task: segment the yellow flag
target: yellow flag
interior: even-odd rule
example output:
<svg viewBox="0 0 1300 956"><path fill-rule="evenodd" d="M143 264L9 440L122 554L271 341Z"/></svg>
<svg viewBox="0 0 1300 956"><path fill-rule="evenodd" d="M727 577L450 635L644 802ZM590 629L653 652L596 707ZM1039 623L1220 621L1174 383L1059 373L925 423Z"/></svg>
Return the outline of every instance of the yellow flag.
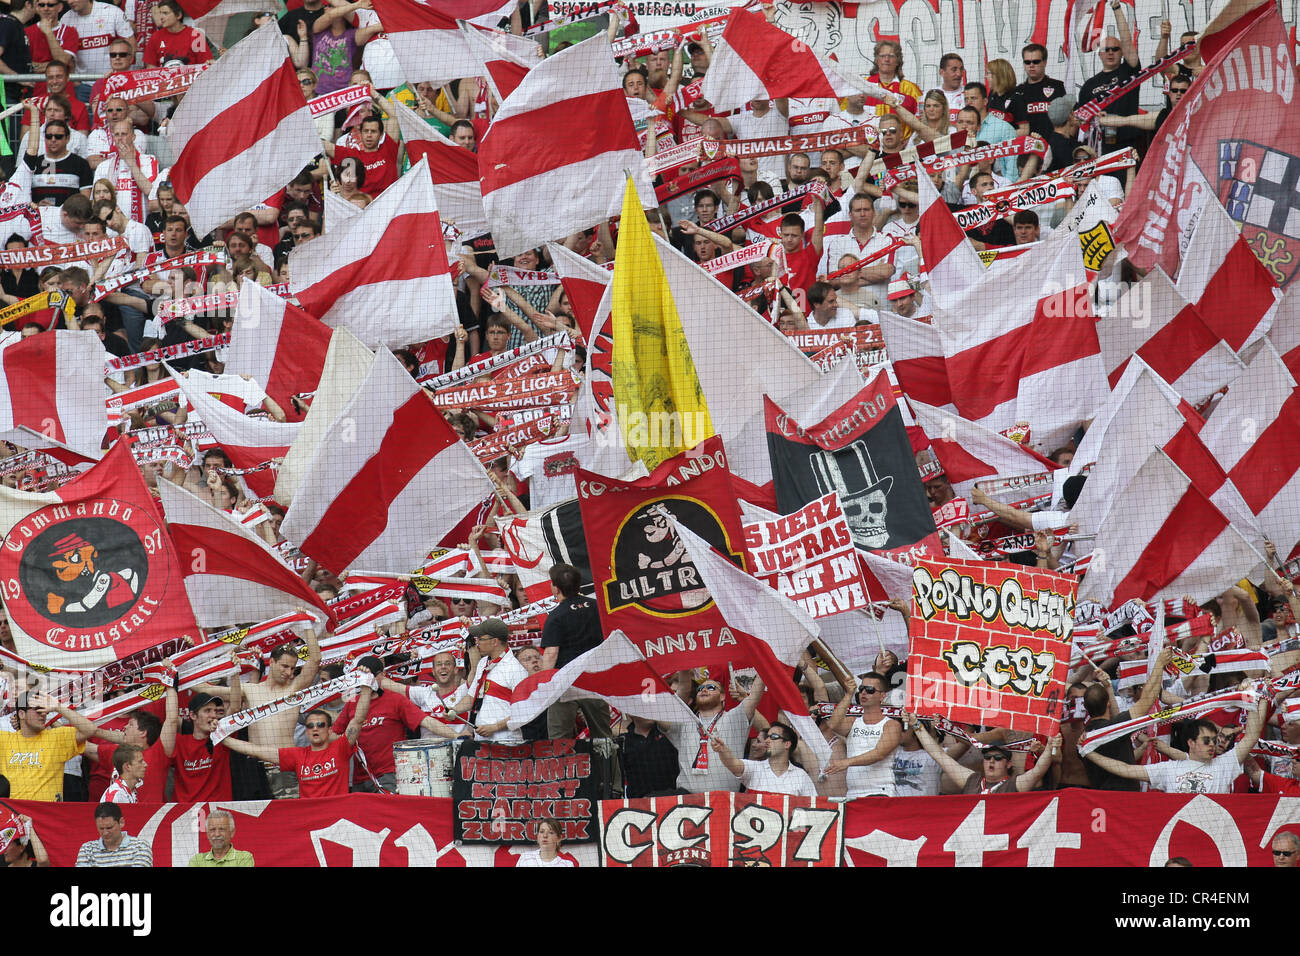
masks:
<svg viewBox="0 0 1300 956"><path fill-rule="evenodd" d="M631 459L643 461L648 470L715 434L705 399L667 280L636 190L628 178L620 223L612 288L611 323L613 344L612 367L614 400L621 433Z"/></svg>

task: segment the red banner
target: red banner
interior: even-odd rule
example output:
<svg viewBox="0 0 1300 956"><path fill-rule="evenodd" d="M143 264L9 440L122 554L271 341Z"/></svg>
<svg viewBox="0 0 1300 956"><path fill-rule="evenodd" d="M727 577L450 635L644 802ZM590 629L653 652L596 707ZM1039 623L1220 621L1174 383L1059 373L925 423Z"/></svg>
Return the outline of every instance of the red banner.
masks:
<svg viewBox="0 0 1300 956"><path fill-rule="evenodd" d="M956 722L1008 728L1047 737L1059 730L1072 634L1072 617L1077 580L1073 576L1004 563L956 560L940 561L922 560L914 566L906 709L922 716L940 715Z"/></svg>
<svg viewBox="0 0 1300 956"><path fill-rule="evenodd" d="M721 867L769 866L825 867L840 865L844 828L844 806L819 798L793 797L780 794L712 792L685 796L600 802L601 865L609 868L686 866Z"/></svg>
<svg viewBox="0 0 1300 956"><path fill-rule="evenodd" d="M1239 866L1271 866L1270 841L1278 829L1296 830L1297 815L1284 798L1268 794L1210 796L1201 794L1132 793L1071 789L990 797L954 796L850 801L846 807L844 864L853 866L1162 867L1170 857L1184 856L1196 867Z"/></svg>
<svg viewBox="0 0 1300 956"><path fill-rule="evenodd" d="M534 407L566 403L578 385L573 372L566 370L510 379L493 380L489 382L439 390L429 398L437 406L447 408L473 407L480 408Z"/></svg>
<svg viewBox="0 0 1300 956"><path fill-rule="evenodd" d="M659 673L703 665L725 666L737 657L737 639L726 625L667 518L671 516L743 568L743 530L721 440L714 435L693 449L664 462L647 477L628 483L578 468L577 488L588 551L604 633L622 629Z"/></svg>
<svg viewBox="0 0 1300 956"><path fill-rule="evenodd" d="M101 238L74 243L39 245L21 249L0 251L0 268L10 268L51 265L84 260L94 260L117 254L127 249L126 239L119 236Z"/></svg>
<svg viewBox="0 0 1300 956"><path fill-rule="evenodd" d="M105 85L101 94L101 102L111 97L117 97L129 102L152 101L186 91L208 64L164 67L109 74L105 79Z"/></svg>

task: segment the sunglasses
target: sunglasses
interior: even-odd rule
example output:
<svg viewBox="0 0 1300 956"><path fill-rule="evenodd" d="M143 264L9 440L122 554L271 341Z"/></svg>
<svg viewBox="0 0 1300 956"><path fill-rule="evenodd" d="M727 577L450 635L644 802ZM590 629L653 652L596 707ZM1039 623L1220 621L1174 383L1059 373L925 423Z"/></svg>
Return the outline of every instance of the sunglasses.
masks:
<svg viewBox="0 0 1300 956"><path fill-rule="evenodd" d="M918 204L913 202L909 202L899 201L898 204L899 208L917 208Z"/></svg>
<svg viewBox="0 0 1300 956"><path fill-rule="evenodd" d="M127 58L131 56L131 53L128 51L110 51L109 55L111 59L112 58Z"/></svg>
<svg viewBox="0 0 1300 956"><path fill-rule="evenodd" d="M328 723L320 722L310 722L305 724L306 729L325 729L329 727Z"/></svg>
<svg viewBox="0 0 1300 956"><path fill-rule="evenodd" d="M721 685L713 682L707 682L700 685L699 690L706 690L710 689L718 691L721 691Z"/></svg>
<svg viewBox="0 0 1300 956"><path fill-rule="evenodd" d="M67 134L61 134L47 131L45 134L45 138L48 139L58 140L67 139Z"/></svg>
<svg viewBox="0 0 1300 956"><path fill-rule="evenodd" d="M1288 858L1295 855L1297 851L1292 851L1276 850L1276 849L1272 851L1274 857L1281 857Z"/></svg>
<svg viewBox="0 0 1300 956"><path fill-rule="evenodd" d="M873 686L863 686L858 689L858 694L868 694L873 695L877 693L879 689Z"/></svg>
<svg viewBox="0 0 1300 956"><path fill-rule="evenodd" d="M779 741L784 741L788 742L787 738L786 738L781 734L768 733L765 738L770 741L774 740Z"/></svg>
<svg viewBox="0 0 1300 956"><path fill-rule="evenodd" d="M1101 52L1110 53L1120 52L1121 48L1117 46L1111 47L1103 47Z"/></svg>
<svg viewBox="0 0 1300 956"><path fill-rule="evenodd" d="M1218 739L1217 737L1206 737L1202 736L1204 737L1197 738L1199 743L1206 745L1211 745L1215 744Z"/></svg>
<svg viewBox="0 0 1300 956"><path fill-rule="evenodd" d="M473 604L473 599L456 598L451 598L449 603L456 604ZM303 236L299 236L296 238L303 238Z"/></svg>
<svg viewBox="0 0 1300 956"><path fill-rule="evenodd" d="M1044 62L1042 58L1035 59L1024 59L1022 62L1026 65L1036 65L1040 64Z"/></svg>
<svg viewBox="0 0 1300 956"><path fill-rule="evenodd" d="M1002 754L985 754L982 758L986 761L1005 761L1009 758Z"/></svg>

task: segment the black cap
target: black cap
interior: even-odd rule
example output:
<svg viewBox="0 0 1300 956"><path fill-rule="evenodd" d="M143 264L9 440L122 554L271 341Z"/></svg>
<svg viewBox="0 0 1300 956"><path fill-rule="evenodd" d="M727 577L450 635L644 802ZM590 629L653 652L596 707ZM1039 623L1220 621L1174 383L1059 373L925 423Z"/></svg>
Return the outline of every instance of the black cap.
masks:
<svg viewBox="0 0 1300 956"><path fill-rule="evenodd" d="M196 692L192 696L188 704L188 709L192 714L196 714L207 705L214 702L221 703L220 699L214 695L203 692Z"/></svg>

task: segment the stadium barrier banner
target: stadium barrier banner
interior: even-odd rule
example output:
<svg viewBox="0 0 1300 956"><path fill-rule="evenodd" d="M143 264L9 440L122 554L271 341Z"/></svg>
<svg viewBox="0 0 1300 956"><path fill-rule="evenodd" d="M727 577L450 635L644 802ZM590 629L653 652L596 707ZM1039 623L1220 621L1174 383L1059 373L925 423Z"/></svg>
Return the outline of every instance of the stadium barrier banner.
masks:
<svg viewBox="0 0 1300 956"><path fill-rule="evenodd" d="M564 843L563 851L581 865L638 866L668 865L672 853L704 859L704 854L680 852L701 847L718 866L750 853L756 865L907 866L1161 866L1169 857L1184 856L1198 866L1271 866L1270 840L1279 829L1300 830L1300 800L1270 794L1208 795L1068 790L986 797L960 796L855 800L842 805L771 794L711 794L599 803L600 846ZM151 844L155 866L186 866L191 857L210 848L204 833L207 813L220 807L236 818L235 847L253 852L258 866L513 866L525 845L454 843L452 799L354 793L325 799L214 802L206 804L122 805L126 832ZM18 813L30 815L55 867L72 867L81 844L98 838L91 803L6 801ZM632 859L627 863L611 858L611 839L622 841L614 852ZM776 833L775 849L761 850ZM816 860L795 859L816 851Z"/></svg>
<svg viewBox="0 0 1300 956"><path fill-rule="evenodd" d="M454 762L451 793L455 806L454 832L457 843L535 843L537 819L550 817L560 825L565 843L580 843L594 841L598 777L592 755L592 743L584 740L563 739L534 741L516 745L481 742L463 744Z"/></svg>

